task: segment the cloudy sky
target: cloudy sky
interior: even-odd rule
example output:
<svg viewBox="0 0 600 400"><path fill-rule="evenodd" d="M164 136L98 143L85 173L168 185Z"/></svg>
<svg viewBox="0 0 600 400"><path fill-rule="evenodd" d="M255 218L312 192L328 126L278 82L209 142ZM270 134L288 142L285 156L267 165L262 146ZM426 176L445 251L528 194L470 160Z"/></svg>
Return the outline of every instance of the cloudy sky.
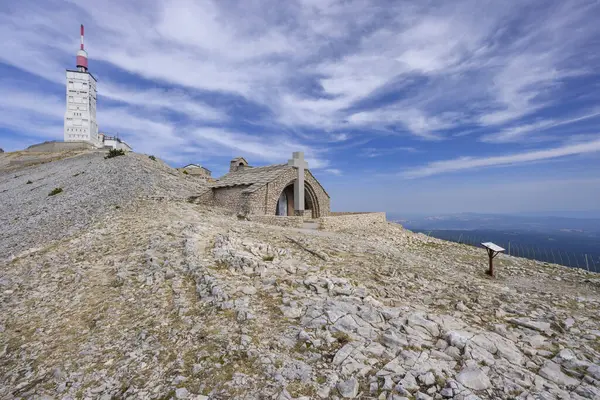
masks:
<svg viewBox="0 0 600 400"><path fill-rule="evenodd" d="M226 172L229 158L244 155L254 166L286 161L293 151L304 150L311 169L329 191L334 210L383 210L400 213L569 211L600 210L600 4L596 1L488 1L264 0L93 0L22 0L0 4L0 146L9 152L45 140L62 140L65 103L65 68L74 69L79 40L79 24L84 23L90 70L98 79L98 118L100 131L121 136L138 151L159 156L174 166L195 162L205 166L218 176Z"/></svg>

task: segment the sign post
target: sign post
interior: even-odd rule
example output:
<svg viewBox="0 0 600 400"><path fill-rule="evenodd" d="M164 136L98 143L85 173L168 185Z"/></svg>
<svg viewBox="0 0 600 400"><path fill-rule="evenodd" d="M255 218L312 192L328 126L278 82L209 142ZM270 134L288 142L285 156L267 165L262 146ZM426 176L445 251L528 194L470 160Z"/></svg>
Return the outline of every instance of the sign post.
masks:
<svg viewBox="0 0 600 400"><path fill-rule="evenodd" d="M495 275L493 267L493 259L500 253L504 251L505 251L505 249L491 242L480 243L486 250L489 257L489 268L487 272L487 274L493 277L495 277Z"/></svg>

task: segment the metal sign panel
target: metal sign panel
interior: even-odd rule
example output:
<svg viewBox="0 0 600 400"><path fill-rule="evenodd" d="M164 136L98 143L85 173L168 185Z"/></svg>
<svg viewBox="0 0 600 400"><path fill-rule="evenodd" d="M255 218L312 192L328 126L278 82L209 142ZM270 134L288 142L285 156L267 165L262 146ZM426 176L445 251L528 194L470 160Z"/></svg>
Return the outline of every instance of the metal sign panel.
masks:
<svg viewBox="0 0 600 400"><path fill-rule="evenodd" d="M501 252L505 251L505 249L491 242L484 242L486 243L481 243L482 247L483 245L484 247L497 252Z"/></svg>

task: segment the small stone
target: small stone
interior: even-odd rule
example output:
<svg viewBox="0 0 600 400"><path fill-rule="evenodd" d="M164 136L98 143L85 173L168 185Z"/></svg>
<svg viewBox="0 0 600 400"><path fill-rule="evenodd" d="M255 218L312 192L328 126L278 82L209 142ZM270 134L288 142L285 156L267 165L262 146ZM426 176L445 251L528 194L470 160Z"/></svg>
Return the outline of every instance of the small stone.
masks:
<svg viewBox="0 0 600 400"><path fill-rule="evenodd" d="M411 373L407 373L403 379L400 382L402 386L405 389L410 392L411 392L420 388L419 387L415 378Z"/></svg>
<svg viewBox="0 0 600 400"><path fill-rule="evenodd" d="M338 391L343 398L354 398L358 395L359 384L355 377L349 379L338 383L337 386Z"/></svg>
<svg viewBox="0 0 600 400"><path fill-rule="evenodd" d="M370 390L369 390L371 394L375 393L379 390L378 383L376 382L371 382L370 385Z"/></svg>
<svg viewBox="0 0 600 400"><path fill-rule="evenodd" d="M559 385L568 386L576 386L580 383L578 380L571 377L562 372L560 365L555 363L551 361L547 361L539 371L539 375Z"/></svg>
<svg viewBox="0 0 600 400"><path fill-rule="evenodd" d="M444 340L442 339L438 339L435 346L439 349L443 351L444 350L448 347L448 343Z"/></svg>
<svg viewBox="0 0 600 400"><path fill-rule="evenodd" d="M487 375L480 369L476 367L465 367L456 377L457 381L465 386L470 389L477 390L483 390L488 388L492 385Z"/></svg>
<svg viewBox="0 0 600 400"><path fill-rule="evenodd" d="M428 372L428 373L421 375L418 378L421 383L426 386L430 386L434 384L435 382L435 377L432 372Z"/></svg>
<svg viewBox="0 0 600 400"><path fill-rule="evenodd" d="M167 280L171 279L175 277L175 271L171 269L167 269L165 272L165 279Z"/></svg>
<svg viewBox="0 0 600 400"><path fill-rule="evenodd" d="M243 293L247 295L252 295L256 293L257 291L257 289L255 287L251 286L245 286L241 288L242 293Z"/></svg>
<svg viewBox="0 0 600 400"><path fill-rule="evenodd" d="M444 353L456 360L460 360L461 359L461 355L460 351L457 347L451 346L444 351Z"/></svg>
<svg viewBox="0 0 600 400"><path fill-rule="evenodd" d="M566 318L563 323L566 329L568 330L572 328L575 322L576 321L572 318Z"/></svg>
<svg viewBox="0 0 600 400"><path fill-rule="evenodd" d="M469 310L469 308L461 301L456 304L456 309L459 311L464 312Z"/></svg>
<svg viewBox="0 0 600 400"><path fill-rule="evenodd" d="M177 399L186 399L189 397L189 393L187 389L185 388L179 388L177 389L175 394Z"/></svg>
<svg viewBox="0 0 600 400"><path fill-rule="evenodd" d="M306 331L302 330L300 330L298 334L298 340L301 341L306 342L310 341L310 337L309 335Z"/></svg>
<svg viewBox="0 0 600 400"><path fill-rule="evenodd" d="M550 331L550 323L539 321L533 321L527 318L516 318L509 321L523 327L539 331L544 332Z"/></svg>
<svg viewBox="0 0 600 400"><path fill-rule="evenodd" d="M386 375L385 377L384 375L384 383L382 387L382 390L392 390L394 383L390 375Z"/></svg>
<svg viewBox="0 0 600 400"><path fill-rule="evenodd" d="M592 365L587 368L587 373L593 377L595 379L600 381L600 366L596 365Z"/></svg>
<svg viewBox="0 0 600 400"><path fill-rule="evenodd" d="M449 345L455 347L459 349L463 349L468 341L469 340L465 333L456 331L451 331L446 335L446 339Z"/></svg>
<svg viewBox="0 0 600 400"><path fill-rule="evenodd" d="M453 395L453 390L450 388L445 388L440 391L440 395L445 398L452 398L454 394Z"/></svg>
<svg viewBox="0 0 600 400"><path fill-rule="evenodd" d="M394 389L397 393L401 395L406 396L410 395L410 392L403 387L401 383L398 383Z"/></svg>

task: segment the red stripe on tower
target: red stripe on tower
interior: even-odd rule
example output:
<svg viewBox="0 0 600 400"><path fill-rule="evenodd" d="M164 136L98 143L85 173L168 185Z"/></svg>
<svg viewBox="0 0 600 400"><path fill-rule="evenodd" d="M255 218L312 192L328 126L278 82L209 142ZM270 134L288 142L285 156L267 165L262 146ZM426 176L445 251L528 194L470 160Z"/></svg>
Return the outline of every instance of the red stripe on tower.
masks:
<svg viewBox="0 0 600 400"><path fill-rule="evenodd" d="M81 40L80 49L77 53L77 67L79 71L86 72L88 68L88 57L87 53L84 49L84 28L83 23L80 27L80 36Z"/></svg>

